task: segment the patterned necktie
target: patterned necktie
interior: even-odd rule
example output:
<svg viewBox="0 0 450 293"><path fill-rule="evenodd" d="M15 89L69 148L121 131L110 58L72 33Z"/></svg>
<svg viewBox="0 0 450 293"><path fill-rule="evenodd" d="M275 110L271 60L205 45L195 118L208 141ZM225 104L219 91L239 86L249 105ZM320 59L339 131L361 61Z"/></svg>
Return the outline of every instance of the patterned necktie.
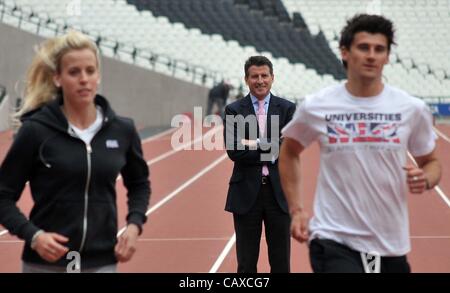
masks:
<svg viewBox="0 0 450 293"><path fill-rule="evenodd" d="M266 128L266 116L265 105L265 100L258 100L258 108L257 115L259 127L260 138L264 137L265 132ZM263 165L262 171L262 175L264 176L268 176L269 172L267 165Z"/></svg>

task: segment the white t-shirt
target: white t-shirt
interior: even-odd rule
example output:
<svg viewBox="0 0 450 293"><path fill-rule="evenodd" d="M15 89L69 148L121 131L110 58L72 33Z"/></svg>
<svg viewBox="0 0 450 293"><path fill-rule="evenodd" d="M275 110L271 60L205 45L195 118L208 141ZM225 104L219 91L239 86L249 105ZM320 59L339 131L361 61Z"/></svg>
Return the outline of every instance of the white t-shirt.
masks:
<svg viewBox="0 0 450 293"><path fill-rule="evenodd" d="M386 84L381 94L377 96L360 98L352 96L346 89L344 83L326 88L306 98L298 108L292 120L282 131L283 137L289 137L296 140L306 147L314 141L319 141L320 149L320 169L314 204L314 216L310 222L311 239L318 238L332 239L358 251L377 253L382 256L397 256L406 254L410 249L406 173L402 168L407 164L406 151L409 150L414 157L428 154L434 149L436 136L432 128L432 116L427 106L423 101Z"/></svg>
<svg viewBox="0 0 450 293"><path fill-rule="evenodd" d="M69 122L69 126L78 137L83 140L86 144L90 144L90 143L92 139L95 135L101 128L103 119L103 114L100 107L97 107L97 110L96 119L88 128L84 129L80 129L73 125Z"/></svg>

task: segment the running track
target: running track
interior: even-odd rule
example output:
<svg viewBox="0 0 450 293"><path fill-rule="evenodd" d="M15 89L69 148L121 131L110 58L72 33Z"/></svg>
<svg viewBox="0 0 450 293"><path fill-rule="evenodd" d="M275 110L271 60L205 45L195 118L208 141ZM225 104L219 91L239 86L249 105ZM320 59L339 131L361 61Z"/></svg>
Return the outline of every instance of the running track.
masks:
<svg viewBox="0 0 450 293"><path fill-rule="evenodd" d="M234 272L236 268L232 215L224 211L227 187L232 168L232 164L223 151L189 150L173 151L170 142L173 130L143 141L144 155L150 166L153 193L151 199L148 222L144 225L144 232L138 241L138 249L131 262L119 265L119 272ZM443 177L440 185L442 197L435 191L430 191L420 195L410 195L409 200L412 249L408 256L413 272L450 272L450 203L446 203L443 198L450 196L450 183L448 179L450 168L450 125L442 125L437 128L446 139L439 137L437 152L443 167ZM23 242L5 232L0 226L0 272L20 272L20 258ZM314 146L305 151L302 155L303 193L305 197L305 205L311 210L313 196L319 164L318 147ZM292 250L292 272L310 272L310 268L306 246L293 241ZM119 227L123 227L126 210L126 192L120 179L117 181L119 216ZM261 254L258 270L262 272L269 272L266 246L264 237L261 244ZM11 133L0 133L0 162L11 144ZM31 206L30 190L26 189L18 205L27 213ZM222 133L219 128L217 133L210 129L203 129L203 132L222 140Z"/></svg>

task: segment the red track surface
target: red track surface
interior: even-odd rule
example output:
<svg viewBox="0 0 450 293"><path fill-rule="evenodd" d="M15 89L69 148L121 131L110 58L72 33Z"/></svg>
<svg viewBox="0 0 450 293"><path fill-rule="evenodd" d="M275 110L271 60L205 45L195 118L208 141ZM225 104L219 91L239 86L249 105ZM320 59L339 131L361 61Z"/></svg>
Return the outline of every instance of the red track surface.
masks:
<svg viewBox="0 0 450 293"><path fill-rule="evenodd" d="M174 153L150 165L152 187L151 208L170 195L174 196L150 214L142 235L138 243L138 249L133 259L128 263L119 265L119 272L209 272L234 233L231 214L224 211L225 200L232 164L228 158L223 158L224 151L191 151L184 150ZM434 190L421 195L410 195L409 199L412 242L412 252L408 255L413 272L450 272L450 208ZM306 206L311 209L319 163L318 146L313 146L302 153L303 191ZM20 272L20 258L23 242L8 234L3 234L0 238L0 272ZM437 152L443 167L443 176L440 186L443 192L450 197L450 143L439 137ZM170 134L144 143L144 153L146 160L152 160L172 150L170 143ZM292 272L311 272L306 246L293 241L292 252ZM218 272L233 272L237 269L234 244L231 249L219 263ZM119 227L123 227L126 210L126 192L120 179L117 183L119 215ZM0 162L11 144L11 133L0 133ZM262 239L259 272L269 272L265 239ZM19 203L24 212L28 212L31 206L30 194L26 189ZM450 137L450 126L442 125L437 128L446 135ZM208 172L198 173L209 167ZM181 185L183 188L174 193ZM217 135L221 140L221 131ZM210 165L216 161L215 167Z"/></svg>

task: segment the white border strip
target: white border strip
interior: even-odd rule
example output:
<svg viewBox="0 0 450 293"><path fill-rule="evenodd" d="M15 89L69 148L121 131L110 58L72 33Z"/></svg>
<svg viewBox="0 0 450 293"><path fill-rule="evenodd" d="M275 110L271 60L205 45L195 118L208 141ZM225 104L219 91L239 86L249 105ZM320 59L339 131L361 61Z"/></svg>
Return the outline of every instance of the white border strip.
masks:
<svg viewBox="0 0 450 293"><path fill-rule="evenodd" d="M193 144L195 145L198 142L202 140L207 137L214 135L222 129L222 127L214 127L204 134L196 138L195 140L187 142L181 145L177 148L164 153L157 157L146 162L148 166L150 166L155 163L167 158L180 151L184 150L189 146ZM121 180L123 176L119 175L117 179L117 180Z"/></svg>
<svg viewBox="0 0 450 293"><path fill-rule="evenodd" d="M209 272L210 273L216 273L217 271L220 267L236 241L236 234L234 233L227 243L223 250L219 256L216 261L211 268Z"/></svg>
<svg viewBox="0 0 450 293"><path fill-rule="evenodd" d="M147 163L149 166L172 155L180 151L184 150L189 146L203 140L203 139L213 135L220 131L221 131L222 127L215 127L203 135L199 137L198 137L193 141L188 142L181 145L177 148L173 149L172 150L161 155L151 160L147 161Z"/></svg>
<svg viewBox="0 0 450 293"><path fill-rule="evenodd" d="M446 204L450 207L450 201L448 197L446 195L437 184L434 188L434 189ZM408 156L412 162L413 162L416 167L417 165L417 164L413 156L408 151Z"/></svg>
<svg viewBox="0 0 450 293"><path fill-rule="evenodd" d="M443 139L447 141L449 144L450 142L450 138L443 133L435 127L433 127L435 132Z"/></svg>
<svg viewBox="0 0 450 293"><path fill-rule="evenodd" d="M166 158L178 152L183 150L187 147L200 141L207 137L211 136L222 130L222 126L216 126L205 133L198 137L194 140L189 142L187 142L181 145L177 148L164 153L157 157L153 159L146 162L148 166L149 166ZM147 143L158 138L176 130L178 128L172 128L170 129L165 131L154 136L148 138L144 141L142 141L142 144ZM0 230L0 237L8 233L9 231L5 229L4 230ZM120 174L116 180L117 181L122 179L121 175ZM122 233L119 231L120 234L117 235L119 235ZM28 181L27 184L29 183Z"/></svg>
<svg viewBox="0 0 450 293"><path fill-rule="evenodd" d="M144 144L152 141L176 131L179 128L170 128L166 130L162 132L161 132L149 137L142 140L142 144Z"/></svg>
<svg viewBox="0 0 450 293"><path fill-rule="evenodd" d="M149 242L157 242L176 241L224 241L228 240L228 237L199 237L197 238L138 238L138 241Z"/></svg>
<svg viewBox="0 0 450 293"><path fill-rule="evenodd" d="M212 169L220 163L226 158L227 158L227 154L224 154L221 156L212 163L203 169L184 183L172 192L159 201L159 202L146 211L146 217L164 205L173 198L193 183ZM119 231L116 236L119 236L125 231L126 227L126 226L119 230Z"/></svg>
<svg viewBox="0 0 450 293"><path fill-rule="evenodd" d="M411 239L450 239L450 236L410 236Z"/></svg>
<svg viewBox="0 0 450 293"><path fill-rule="evenodd" d="M210 271L210 273L216 273L224 259L231 249L235 241L235 234L229 239L226 237L206 238L208 237L202 238L138 238L137 242L160 242L183 241L224 241L228 239L228 242L225 248L222 252L219 258L213 266ZM410 236L410 239L422 239L426 240L435 239L450 239L450 236L436 236ZM18 243L22 243L25 241L18 239L12 239L10 240L0 240L0 244Z"/></svg>

